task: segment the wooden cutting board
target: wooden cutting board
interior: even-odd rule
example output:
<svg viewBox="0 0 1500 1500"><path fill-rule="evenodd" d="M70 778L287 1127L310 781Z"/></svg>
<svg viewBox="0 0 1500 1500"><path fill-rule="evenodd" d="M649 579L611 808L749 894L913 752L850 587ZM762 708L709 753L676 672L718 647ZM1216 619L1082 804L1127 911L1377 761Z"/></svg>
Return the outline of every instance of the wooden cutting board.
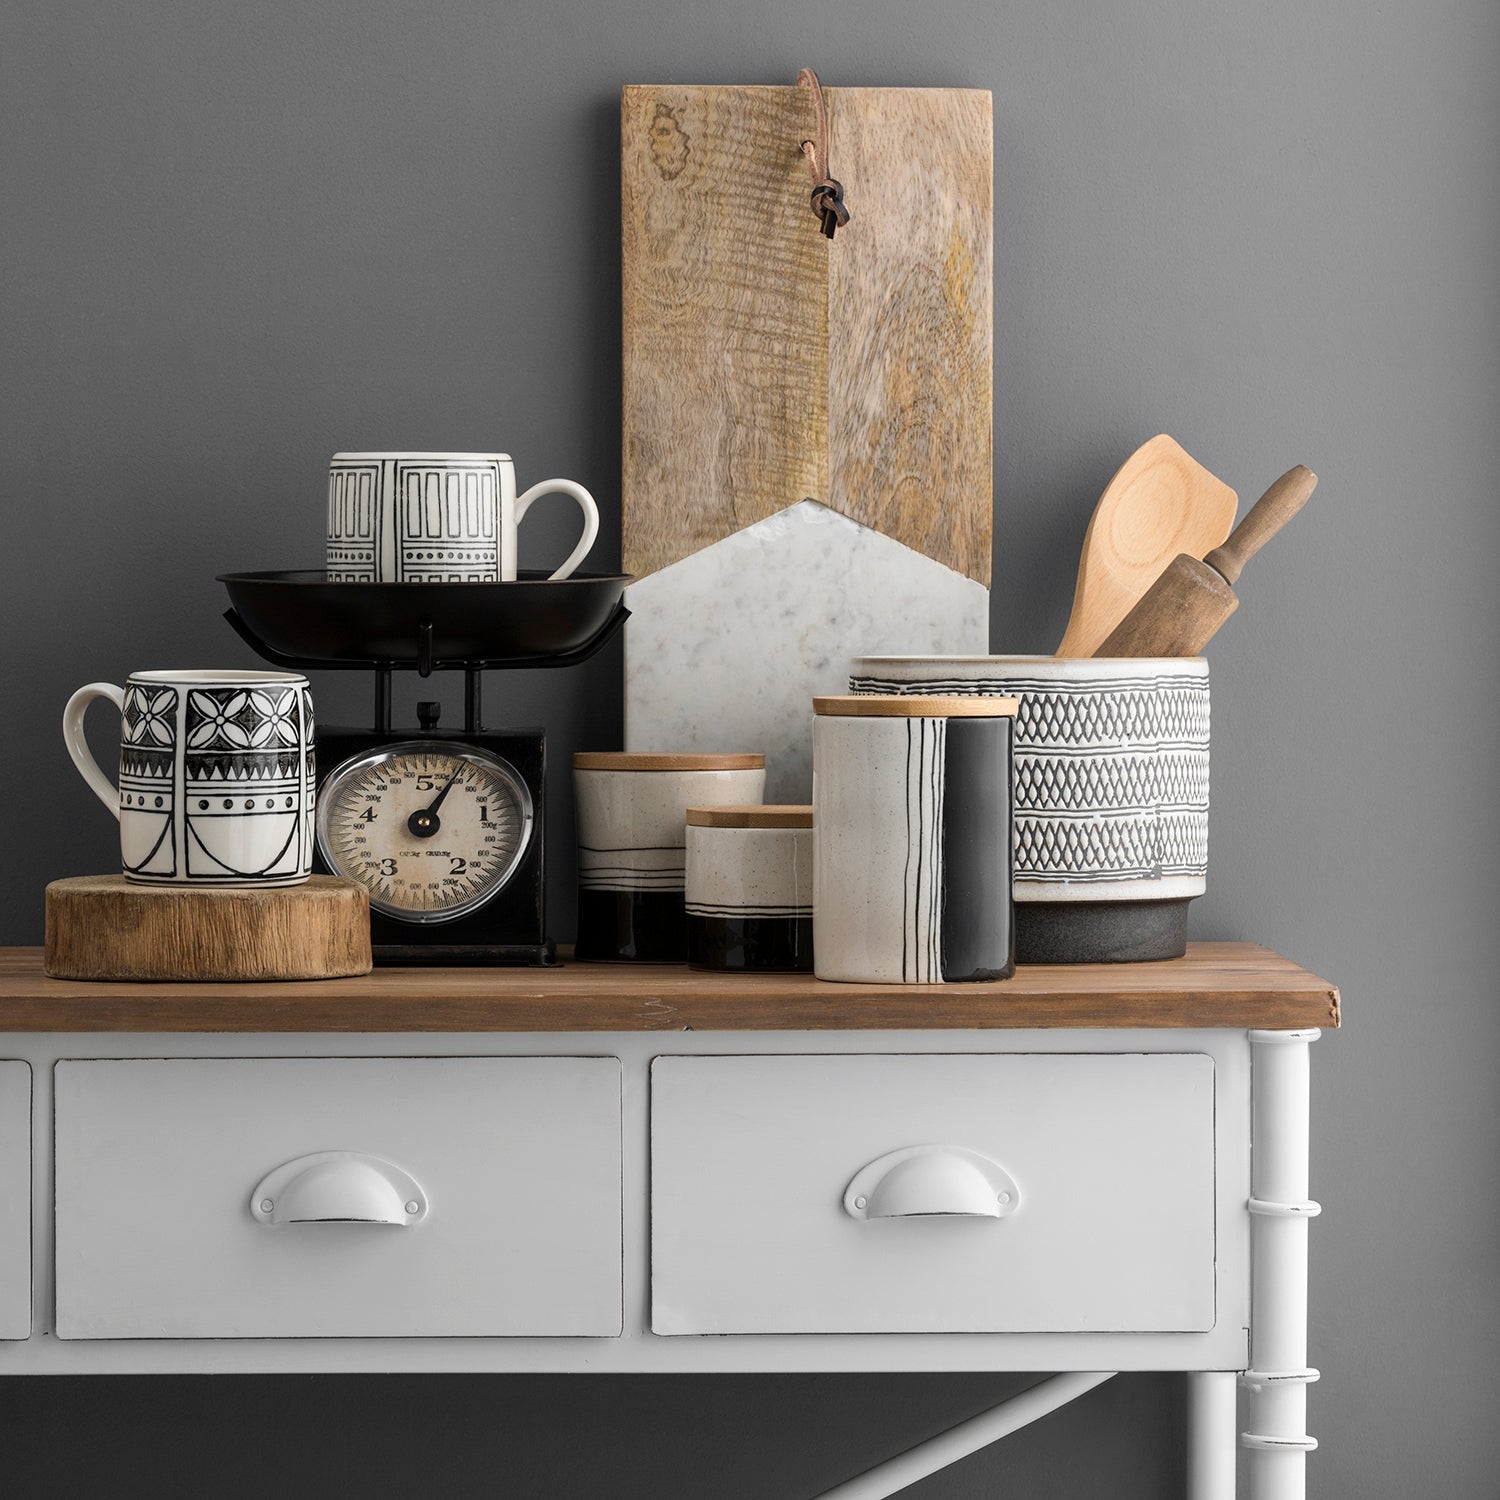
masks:
<svg viewBox="0 0 1500 1500"><path fill-rule="evenodd" d="M813 499L989 586L992 513L992 107L987 90L826 88L830 173L842 183L851 222L826 240L810 207L811 182L800 143L815 136L813 96L805 87L637 86L622 93L623 335L623 564L638 577L653 572L804 499Z"/></svg>

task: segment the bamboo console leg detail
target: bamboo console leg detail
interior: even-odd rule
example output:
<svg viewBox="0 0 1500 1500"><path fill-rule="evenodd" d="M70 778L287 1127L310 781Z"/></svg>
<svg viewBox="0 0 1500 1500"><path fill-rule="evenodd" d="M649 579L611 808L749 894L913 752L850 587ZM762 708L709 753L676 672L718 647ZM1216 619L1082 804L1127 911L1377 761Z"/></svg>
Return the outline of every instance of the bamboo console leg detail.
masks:
<svg viewBox="0 0 1500 1500"><path fill-rule="evenodd" d="M1307 1366L1308 1222L1322 1210L1309 1196L1310 1043L1318 1038L1320 1030L1253 1030L1249 1033L1254 1052L1252 1071L1252 1195L1250 1201L1252 1252L1251 1368L1240 1377L1250 1392L1251 1427L1239 1440L1249 1452L1250 1500L1305 1500L1305 1455L1318 1445L1306 1432L1306 1387L1319 1373Z"/></svg>

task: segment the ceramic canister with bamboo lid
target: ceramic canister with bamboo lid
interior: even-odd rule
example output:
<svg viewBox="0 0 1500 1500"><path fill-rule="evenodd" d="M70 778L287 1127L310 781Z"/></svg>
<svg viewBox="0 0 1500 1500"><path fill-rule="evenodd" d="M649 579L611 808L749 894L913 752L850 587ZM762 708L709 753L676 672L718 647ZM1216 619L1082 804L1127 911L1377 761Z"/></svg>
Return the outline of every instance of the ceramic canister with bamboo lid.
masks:
<svg viewBox="0 0 1500 1500"><path fill-rule="evenodd" d="M765 754L581 752L574 755L574 784L578 847L578 921L575 957L585 960L683 962L688 958L685 907L685 812L688 806L759 803L764 798Z"/></svg>
<svg viewBox="0 0 1500 1500"><path fill-rule="evenodd" d="M815 812L814 917L815 972L820 979L881 983L929 983L1004 979L1013 973L1011 741L1017 700L1008 697L898 696L815 697L813 800Z"/></svg>
<svg viewBox="0 0 1500 1500"><path fill-rule="evenodd" d="M689 965L706 970L809 971L813 969L813 808L809 805L690 807L686 813L686 904Z"/></svg>

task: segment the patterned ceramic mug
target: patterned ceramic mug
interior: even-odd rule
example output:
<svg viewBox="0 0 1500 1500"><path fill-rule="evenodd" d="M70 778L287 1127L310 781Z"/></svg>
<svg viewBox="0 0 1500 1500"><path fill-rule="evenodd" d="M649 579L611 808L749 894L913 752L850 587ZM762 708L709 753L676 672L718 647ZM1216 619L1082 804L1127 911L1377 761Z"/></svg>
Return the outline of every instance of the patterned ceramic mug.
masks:
<svg viewBox="0 0 1500 1500"><path fill-rule="evenodd" d="M579 483L565 479L544 480L517 496L514 466L507 454L392 452L341 452L330 463L326 565L331 582L513 582L517 576L519 526L535 500L551 492L571 496L584 512L584 529L576 548L550 578L568 579L585 558L598 534L598 509L591 495Z"/></svg>
<svg viewBox="0 0 1500 1500"><path fill-rule="evenodd" d="M306 678L277 672L170 670L133 673L124 688L108 683L87 684L72 695L63 714L63 732L68 751L85 781L120 823L122 867L126 878L139 883L261 888L299 884L310 876L315 789L312 703ZM113 702L122 715L119 783L113 786L94 760L84 739L83 722L88 705L101 696Z"/></svg>

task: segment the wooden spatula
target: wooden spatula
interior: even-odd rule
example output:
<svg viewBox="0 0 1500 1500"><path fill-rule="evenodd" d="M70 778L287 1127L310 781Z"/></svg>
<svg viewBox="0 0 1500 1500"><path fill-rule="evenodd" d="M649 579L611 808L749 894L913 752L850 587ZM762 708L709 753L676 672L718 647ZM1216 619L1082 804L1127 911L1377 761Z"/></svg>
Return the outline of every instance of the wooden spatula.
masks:
<svg viewBox="0 0 1500 1500"><path fill-rule="evenodd" d="M1198 558L1227 539L1238 503L1236 493L1187 454L1170 436L1158 435L1134 452L1111 480L1094 511L1084 541L1071 617L1056 654L1063 657L1090 657L1177 555L1185 553Z"/></svg>
<svg viewBox="0 0 1500 1500"><path fill-rule="evenodd" d="M1255 504L1224 544L1210 551L1203 560L1179 554L1095 653L1102 657L1196 656L1239 605L1232 584L1237 581L1244 564L1303 507L1316 485L1316 475L1300 464L1279 478Z"/></svg>

